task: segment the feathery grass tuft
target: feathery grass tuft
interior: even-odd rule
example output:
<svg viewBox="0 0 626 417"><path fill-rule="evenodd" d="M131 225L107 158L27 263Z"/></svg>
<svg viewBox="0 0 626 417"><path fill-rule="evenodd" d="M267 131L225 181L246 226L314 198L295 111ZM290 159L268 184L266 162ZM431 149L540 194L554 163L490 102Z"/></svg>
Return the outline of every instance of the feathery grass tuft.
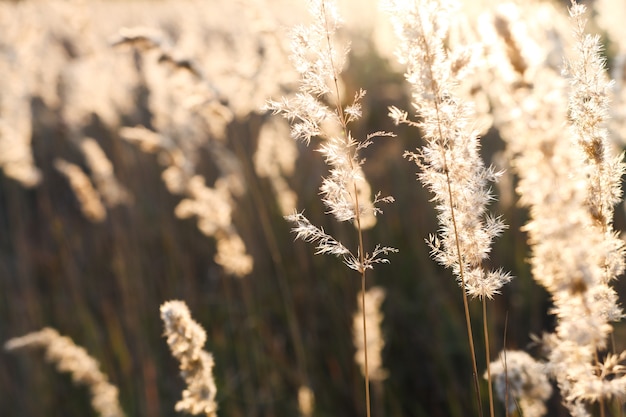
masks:
<svg viewBox="0 0 626 417"><path fill-rule="evenodd" d="M165 336L173 356L180 362L181 375L187 383L187 387L183 392L183 398L175 406L176 411L183 411L190 414L217 417L217 405L215 398L217 390L212 372L214 365L213 356L203 349L206 339L206 334L203 328L192 319L187 305L182 301L168 301L161 306L160 310L165 329Z"/></svg>

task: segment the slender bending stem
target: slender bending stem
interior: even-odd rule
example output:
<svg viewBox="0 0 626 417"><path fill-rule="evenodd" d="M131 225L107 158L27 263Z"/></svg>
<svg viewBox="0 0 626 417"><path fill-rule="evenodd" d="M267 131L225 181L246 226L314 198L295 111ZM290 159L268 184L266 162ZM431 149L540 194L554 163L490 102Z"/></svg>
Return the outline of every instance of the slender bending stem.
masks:
<svg viewBox="0 0 626 417"><path fill-rule="evenodd" d="M445 143L446 141L442 129L442 119L440 107L440 99L441 95L437 88L433 86L434 103L439 141L439 148L441 149L443 162L443 170L445 171L451 218L453 225L455 239L455 243L459 267L459 275L461 279L464 309L469 346L472 359L473 373L473 377L478 408L479 412L479 416L483 417L480 389L472 328L466 286L463 255L462 256L456 217L449 167L446 154ZM427 63L426 67L430 74L430 80L436 79L433 69L433 65L434 59L426 39L422 38L422 43L424 50Z"/></svg>
<svg viewBox="0 0 626 417"><path fill-rule="evenodd" d="M490 413L490 417L494 417L494 412L493 391L491 375L490 366L489 368L490 360L490 351L489 338L488 327L486 303L486 297L482 297L482 306L483 322L485 345L485 353L487 366L488 388L489 399Z"/></svg>
<svg viewBox="0 0 626 417"><path fill-rule="evenodd" d="M364 358L365 370L366 417L371 417L370 394L369 372L368 365L367 338L366 322L365 289L366 279L365 256L361 223L360 218L360 208L358 198L358 190L356 182L353 180L354 203L355 221L358 234L358 254L360 266L361 278L362 307ZM342 127L345 141L349 141L348 136L347 121L340 100L338 77L333 60L332 45L327 24L325 2L322 0L322 10L326 26L326 35L329 57L333 71L333 80L335 91L335 104ZM352 165L353 158L348 158L352 169L355 169Z"/></svg>
<svg viewBox="0 0 626 417"><path fill-rule="evenodd" d="M366 316L365 309L365 270L362 273L361 286L362 300L363 309L362 307L363 330L364 337L365 375L365 382L366 404L366 413L367 417L371 416L369 377L368 363L367 344Z"/></svg>
<svg viewBox="0 0 626 417"><path fill-rule="evenodd" d="M468 339L472 361L473 371L473 377L479 413L479 416L483 417L483 412L481 398L474 341L468 302L465 279L463 259L461 252L459 237L453 201L452 188L446 155L442 143L441 147L443 155L444 167L446 177L451 215L454 230L456 250L458 257L459 269L459 273L461 280L464 309ZM440 140L443 142L443 136L439 114L439 103L435 99L435 106L437 114L437 120ZM428 48L426 47L427 56L429 56Z"/></svg>
<svg viewBox="0 0 626 417"><path fill-rule="evenodd" d="M505 317L505 324L503 342L504 369L505 375L505 417L509 417L509 386L508 373L506 351L507 330L508 328L508 310Z"/></svg>

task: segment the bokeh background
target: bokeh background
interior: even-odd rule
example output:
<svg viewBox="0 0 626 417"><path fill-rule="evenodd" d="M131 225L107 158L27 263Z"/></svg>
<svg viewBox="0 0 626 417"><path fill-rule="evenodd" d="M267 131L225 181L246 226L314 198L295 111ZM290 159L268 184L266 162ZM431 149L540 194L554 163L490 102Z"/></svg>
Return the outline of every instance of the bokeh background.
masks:
<svg viewBox="0 0 626 417"><path fill-rule="evenodd" d="M183 299L208 335L206 349L214 354L220 416L277 417L298 415L297 391L302 384L309 384L315 393L315 416L364 416L363 378L354 360L351 327L361 281L336 258L314 255L312 246L293 239L269 179L258 176L254 161L261 130L272 116L260 109L265 99L289 93L293 79L282 43L290 25L307 20L304 6L285 1L212 1L204 2L182 1L124 2L0 2L0 83L1 111L0 160L24 146L33 155L16 158L27 167L12 174L0 170L0 342L50 325L88 350L120 391L121 403L128 416L175 416L174 407L185 384L163 338L158 306L168 299ZM363 118L353 128L358 138L377 130L395 131L398 137L378 139L365 152L364 172L373 189L395 198L365 237L368 248L378 243L399 248L389 265L376 266L367 283L385 288L383 332L386 342L382 360L390 376L374 390L373 407L376 416L462 416L474 414L472 379L460 289L451 274L431 261L424 239L437 230L435 214L416 177L416 166L401 155L420 145L418 131L393 126L386 115L388 105L411 108L401 69L393 60L393 41L385 37L385 23L374 2L339 2L347 24L339 38L353 42L342 80L349 98L358 87L366 89ZM120 128L140 125L169 134L210 186L221 174L220 161L227 157L245 188L234 200L232 220L255 264L251 273L240 278L228 274L215 262L216 240L201 233L194 218L178 219L174 212L182 197L171 193L162 180L162 155L146 152L121 137ZM491 208L503 216L509 228L495 245L490 263L510 271L516 277L488 307L492 354L504 347L540 353L530 337L552 329L549 297L530 277L526 236L521 230L528 213L516 204L514 176L509 173L494 192L501 197ZM57 373L39 351L0 352L0 416L93 416L87 389L73 385L69 376ZM202 71L202 81L218 87L214 99L233 113L215 139L192 117L175 115L181 103L171 100L161 108L153 104L160 81L149 78L154 59L138 46L111 47L123 27L158 29L177 59L187 59ZM105 220L96 223L86 218L66 178L53 165L59 157L91 172L78 144L83 136L95 139L111 162L116 178L130 197L122 204L107 208ZM284 179L311 221L353 246L355 235L350 225L338 224L324 214L317 191L327 167L313 148L298 144L295 170ZM505 146L494 128L484 134L482 152L487 163L502 164ZM479 302L471 302L478 352L483 352ZM625 347L624 327L615 327L617 350ZM556 395L550 400L551 415L564 415ZM622 206L616 210L616 229L625 229ZM479 369L485 370L484 356L478 355ZM287 75L275 80L277 66ZM623 283L615 283L621 295L626 295Z"/></svg>

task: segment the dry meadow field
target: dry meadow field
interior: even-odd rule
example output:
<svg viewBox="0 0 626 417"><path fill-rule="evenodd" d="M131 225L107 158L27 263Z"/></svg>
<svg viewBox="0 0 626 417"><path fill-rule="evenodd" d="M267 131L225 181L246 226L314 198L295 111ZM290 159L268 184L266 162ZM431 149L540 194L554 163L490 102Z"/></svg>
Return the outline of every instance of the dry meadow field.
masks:
<svg viewBox="0 0 626 417"><path fill-rule="evenodd" d="M345 416L364 417L624 416L626 409L626 328L623 323L626 215L622 197L626 124L626 3L622 0L598 0L582 4L546 1L450 0L25 0L0 2L0 347L0 415L7 417L63 416L150 417L186 414L227 417Z"/></svg>

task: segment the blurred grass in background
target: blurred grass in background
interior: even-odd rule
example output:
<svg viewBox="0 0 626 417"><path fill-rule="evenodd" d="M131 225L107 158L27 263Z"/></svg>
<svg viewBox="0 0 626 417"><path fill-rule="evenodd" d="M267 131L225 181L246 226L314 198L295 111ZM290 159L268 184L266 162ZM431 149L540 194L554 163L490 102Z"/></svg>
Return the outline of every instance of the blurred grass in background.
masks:
<svg viewBox="0 0 626 417"><path fill-rule="evenodd" d="M0 173L0 342L50 325L86 348L120 389L121 402L128 416L171 416L184 384L162 338L158 307L165 300L182 299L188 304L195 319L205 327L208 337L206 349L214 353L220 416L239 417L296 415L299 381L296 346L290 320L298 326L304 348L304 366L316 398L315 416L364 416L364 394L350 334L359 282L337 259L313 255L311 248L294 238L277 205L268 181L255 175L253 162L259 131L268 116L254 111L236 117L227 127L226 148L237 157L248 191L237 199L233 221L254 260L254 272L243 278L228 277L214 261L215 242L200 233L194 219L178 220L173 211L181 199L169 193L161 179L158 158L120 139L116 130L95 113L79 130L97 140L114 166L116 176L134 197L134 205L110 208L105 221L96 225L83 217L66 179L53 168L52 161L60 157L83 166L82 158L68 137L72 131L59 106L51 106L34 91L28 91L34 164L41 172L42 183L31 189ZM451 275L430 260L424 239L436 230L435 213L416 179L414 165L402 158L403 151L418 146L417 133L392 126L387 117L387 105L409 108L402 76L357 28L352 34L353 52L343 78L347 90L367 89L364 117L354 134L383 130L398 132L396 139L380 139L366 150L365 173L373 189L396 198L366 237L367 242L396 246L401 251L370 275L370 282L386 289L383 330L387 341L382 360L390 375L373 404L380 416L464 416L472 409L471 368L464 327L461 294ZM489 307L493 353L502 349L506 317L506 347L527 349L531 335L552 329L547 293L530 278L525 235L519 231L527 215L514 204L495 203L494 211L503 215L510 229L495 244L492 261L517 277ZM0 416L92 416L86 389L73 387L69 376L58 374L39 352L0 354ZM353 233L332 222L322 211L317 192L325 166L316 153L301 147L296 172L287 182L298 195L298 210L305 210L312 222L349 241ZM151 125L152 115L146 103L151 92L140 88L133 92L134 107L120 115L120 126ZM482 152L488 163L505 148L495 130L484 136ZM208 151L198 150L196 171L212 180L217 169ZM552 398L552 415L559 415L558 399ZM616 228L624 229L623 213L619 210ZM498 192L512 194L515 180ZM623 328L616 328L618 345ZM470 307L479 315L478 302ZM479 356L479 369L486 369Z"/></svg>

